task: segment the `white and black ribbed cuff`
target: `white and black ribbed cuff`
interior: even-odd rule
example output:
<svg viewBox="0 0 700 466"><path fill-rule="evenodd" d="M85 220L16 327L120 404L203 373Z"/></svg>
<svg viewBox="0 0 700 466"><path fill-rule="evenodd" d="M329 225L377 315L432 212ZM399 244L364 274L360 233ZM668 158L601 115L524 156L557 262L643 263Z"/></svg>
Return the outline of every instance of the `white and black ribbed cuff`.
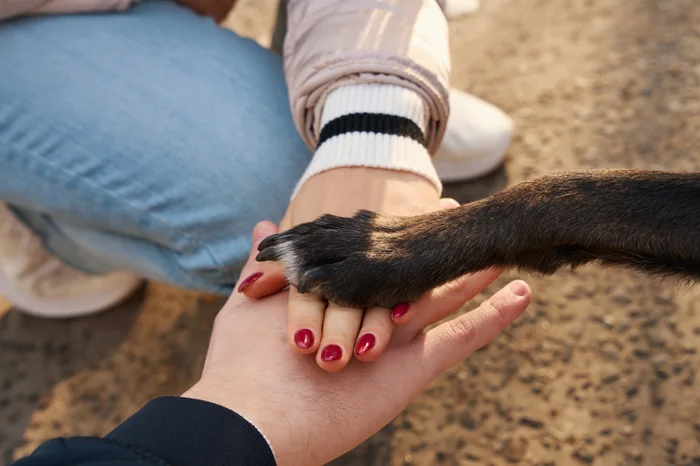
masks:
<svg viewBox="0 0 700 466"><path fill-rule="evenodd" d="M324 103L322 114L322 127L317 148L313 158L299 182L292 196L294 197L304 182L316 174L338 167L372 167L412 172L425 177L441 192L442 186L426 147L425 137L427 114L423 100L416 92L403 87L385 84L353 84L343 86L331 92Z"/></svg>

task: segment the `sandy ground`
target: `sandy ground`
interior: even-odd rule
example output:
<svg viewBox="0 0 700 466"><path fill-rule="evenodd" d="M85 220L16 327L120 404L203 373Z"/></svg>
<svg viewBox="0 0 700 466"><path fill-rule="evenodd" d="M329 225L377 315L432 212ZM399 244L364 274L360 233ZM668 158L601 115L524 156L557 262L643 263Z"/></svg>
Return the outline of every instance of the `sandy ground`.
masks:
<svg viewBox="0 0 700 466"><path fill-rule="evenodd" d="M384 430L333 464L340 465L623 465L700 465L700 394L695 388L699 366L700 308L698 291L675 290L628 272L589 268L548 278L527 277L536 295L528 314L493 343L441 377ZM498 104L516 118L517 134L505 169L479 182L448 187L447 193L465 201L552 170L598 167L624 167L699 170L698 129L700 125L700 3L695 0L485 0L480 13L451 22L454 85ZM0 311L0 465L32 450L39 442L57 435L105 433L155 395L180 394L199 374L213 317L220 303L154 283L117 310L88 319L57 323L28 318L10 310ZM273 22L275 1L242 0L230 19L234 29L268 44Z"/></svg>

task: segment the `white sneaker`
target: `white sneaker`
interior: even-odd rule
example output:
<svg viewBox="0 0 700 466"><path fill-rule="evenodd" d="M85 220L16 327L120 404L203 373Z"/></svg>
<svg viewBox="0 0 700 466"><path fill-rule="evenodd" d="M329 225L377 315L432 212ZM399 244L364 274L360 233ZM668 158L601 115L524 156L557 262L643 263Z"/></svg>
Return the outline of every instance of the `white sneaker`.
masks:
<svg viewBox="0 0 700 466"><path fill-rule="evenodd" d="M442 145L432 160L441 180L445 183L469 180L487 174L502 164L512 140L514 125L513 120L499 108L479 98L454 88L450 89L450 115Z"/></svg>
<svg viewBox="0 0 700 466"><path fill-rule="evenodd" d="M100 275L88 275L64 264L49 254L43 247L39 238L17 219L4 204L0 203L0 294L19 310L31 315L48 318L65 318L82 316L96 313L117 304L131 295L139 286L142 280L134 274L123 272L116 272Z"/></svg>
<svg viewBox="0 0 700 466"><path fill-rule="evenodd" d="M445 0L445 14L448 19L454 19L465 15L474 13L479 9L480 5L480 0Z"/></svg>

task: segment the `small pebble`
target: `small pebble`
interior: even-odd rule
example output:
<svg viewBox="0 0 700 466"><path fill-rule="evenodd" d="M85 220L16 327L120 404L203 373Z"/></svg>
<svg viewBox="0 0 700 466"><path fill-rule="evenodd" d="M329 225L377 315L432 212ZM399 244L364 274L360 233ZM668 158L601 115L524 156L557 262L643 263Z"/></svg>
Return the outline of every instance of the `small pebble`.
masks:
<svg viewBox="0 0 700 466"><path fill-rule="evenodd" d="M474 430L478 426L476 421L469 411L465 409L460 414L458 419L461 426L469 430Z"/></svg>
<svg viewBox="0 0 700 466"><path fill-rule="evenodd" d="M576 450L572 455L573 458L583 463L588 464L592 464L594 460L595 459L593 454L589 452L581 450Z"/></svg>
<svg viewBox="0 0 700 466"><path fill-rule="evenodd" d="M620 374L616 371L611 371L607 373L606 374L605 372L601 378L601 382L604 384L608 384L616 382L620 379Z"/></svg>
<svg viewBox="0 0 700 466"><path fill-rule="evenodd" d="M616 322L616 320L614 316L608 314L603 317L603 322L607 328L613 328Z"/></svg>
<svg viewBox="0 0 700 466"><path fill-rule="evenodd" d="M535 429L541 429L544 425L545 424L541 421L527 417L523 417L519 419L519 424L523 426L529 427Z"/></svg>

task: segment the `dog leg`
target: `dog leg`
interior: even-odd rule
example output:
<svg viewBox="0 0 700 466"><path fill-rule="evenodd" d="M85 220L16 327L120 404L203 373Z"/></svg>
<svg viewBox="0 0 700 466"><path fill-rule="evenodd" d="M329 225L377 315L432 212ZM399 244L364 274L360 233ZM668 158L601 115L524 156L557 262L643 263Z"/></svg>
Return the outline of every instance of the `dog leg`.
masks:
<svg viewBox="0 0 700 466"><path fill-rule="evenodd" d="M607 266L624 266L648 274L694 281L700 279L700 174L680 174L652 171L626 170L592 170L554 174L513 186L488 198L453 209L412 217L387 217L363 210L350 219L329 215L268 238L260 244L258 260L278 260L284 263L287 280L302 292L315 292L338 304L363 308L374 306L391 307L399 303L414 301L430 290L466 274L492 267L514 268L548 275L565 266L574 268L592 262Z"/></svg>

